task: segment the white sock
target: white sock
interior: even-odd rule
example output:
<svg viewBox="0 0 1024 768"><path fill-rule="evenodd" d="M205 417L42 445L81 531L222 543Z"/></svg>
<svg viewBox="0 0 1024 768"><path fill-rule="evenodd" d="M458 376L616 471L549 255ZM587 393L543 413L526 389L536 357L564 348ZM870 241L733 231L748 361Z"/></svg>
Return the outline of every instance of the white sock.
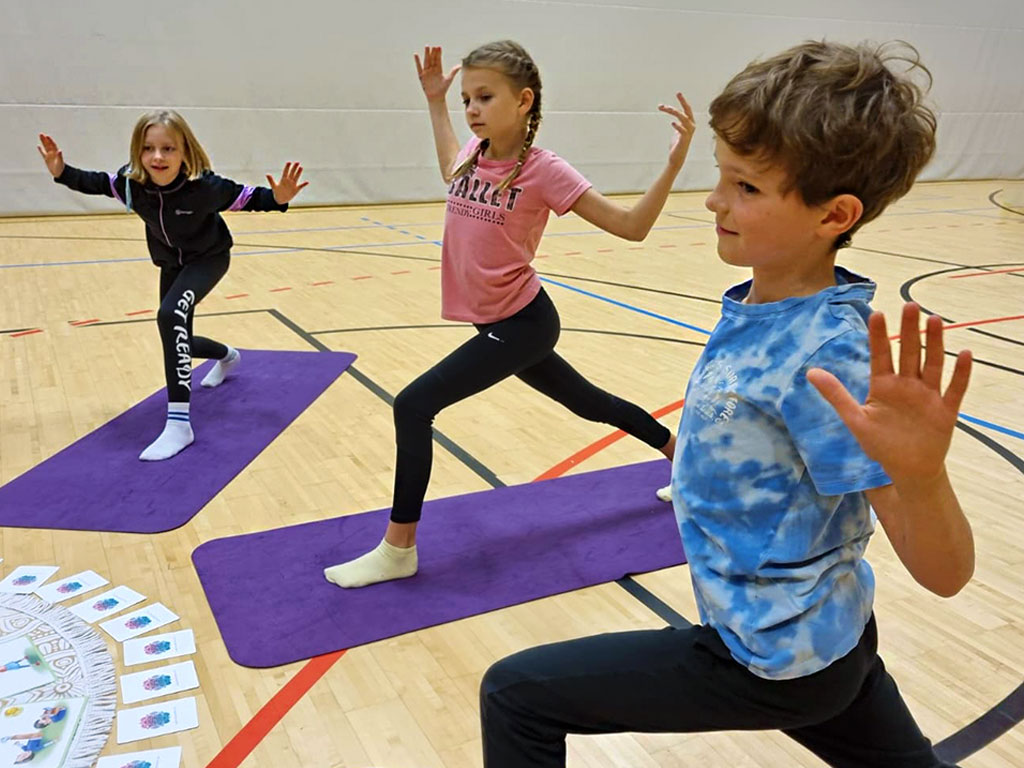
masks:
<svg viewBox="0 0 1024 768"><path fill-rule="evenodd" d="M389 544L385 539L375 549L351 561L335 565L324 569L325 579L343 588L355 588L386 581L410 577L416 574L418 567L418 559L416 547L402 548Z"/></svg>
<svg viewBox="0 0 1024 768"><path fill-rule="evenodd" d="M157 461L167 459L175 455L194 441L194 434L190 424L189 411L190 403L168 403L168 413L166 425L161 435L141 453L139 459L145 461Z"/></svg>
<svg viewBox="0 0 1024 768"><path fill-rule="evenodd" d="M664 502L668 503L672 503L672 488L671 483L670 485L660 488L656 491L656 495L658 499Z"/></svg>
<svg viewBox="0 0 1024 768"><path fill-rule="evenodd" d="M240 352L235 348L228 346L228 351L227 355L216 363L202 380L200 384L204 387L215 387L221 384L229 373L237 366L240 361Z"/></svg>

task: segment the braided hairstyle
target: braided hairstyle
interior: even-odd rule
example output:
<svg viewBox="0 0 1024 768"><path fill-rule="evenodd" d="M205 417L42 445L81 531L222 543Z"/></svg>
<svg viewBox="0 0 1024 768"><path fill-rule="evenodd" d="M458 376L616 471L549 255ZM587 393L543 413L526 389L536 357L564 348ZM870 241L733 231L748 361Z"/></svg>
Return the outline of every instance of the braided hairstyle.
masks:
<svg viewBox="0 0 1024 768"><path fill-rule="evenodd" d="M463 68L486 68L498 71L508 78L514 87L520 89L531 88L534 98L529 114L526 136L513 170L501 181L498 189L503 190L510 186L521 171L531 148L541 121L541 81L537 66L524 48L510 39L485 44L471 51L462 61ZM480 142L475 151L454 170L454 177L459 178L473 172L480 156L489 147L489 138Z"/></svg>

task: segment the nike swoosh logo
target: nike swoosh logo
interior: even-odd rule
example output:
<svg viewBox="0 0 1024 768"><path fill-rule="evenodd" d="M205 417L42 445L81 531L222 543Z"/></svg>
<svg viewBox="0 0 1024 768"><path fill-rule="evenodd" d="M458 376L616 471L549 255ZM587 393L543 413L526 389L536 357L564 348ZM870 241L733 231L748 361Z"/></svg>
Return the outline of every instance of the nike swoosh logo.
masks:
<svg viewBox="0 0 1024 768"><path fill-rule="evenodd" d="M490 332L488 332L487 336L489 338L499 342L504 343L504 341Z"/></svg>

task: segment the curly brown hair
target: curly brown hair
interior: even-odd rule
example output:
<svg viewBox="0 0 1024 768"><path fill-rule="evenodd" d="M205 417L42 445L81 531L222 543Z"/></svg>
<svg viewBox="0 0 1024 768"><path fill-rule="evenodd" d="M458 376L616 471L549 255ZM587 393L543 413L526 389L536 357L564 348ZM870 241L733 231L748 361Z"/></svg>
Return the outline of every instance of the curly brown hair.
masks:
<svg viewBox="0 0 1024 768"><path fill-rule="evenodd" d="M732 79L710 106L711 129L738 154L781 165L790 180L784 194L796 188L807 206L819 205L840 194L855 195L864 206L862 218L836 240L836 249L850 244L853 233L906 193L935 151L936 116L923 102L933 79L913 46L902 41L852 46L833 42L808 41L763 61L754 61ZM916 69L928 79L924 89L910 77ZM893 71L891 63L903 63L905 72Z"/></svg>

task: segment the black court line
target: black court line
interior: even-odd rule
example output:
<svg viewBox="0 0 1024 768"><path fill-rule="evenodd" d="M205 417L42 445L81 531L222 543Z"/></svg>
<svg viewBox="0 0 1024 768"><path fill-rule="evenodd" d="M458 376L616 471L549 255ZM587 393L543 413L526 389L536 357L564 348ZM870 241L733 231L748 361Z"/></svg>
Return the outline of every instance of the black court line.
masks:
<svg viewBox="0 0 1024 768"><path fill-rule="evenodd" d="M0 335L10 334L17 333L29 330L33 330L33 328L16 328L12 329L0 329Z"/></svg>
<svg viewBox="0 0 1024 768"><path fill-rule="evenodd" d="M692 623L651 592L629 576L625 576L615 582L628 593L646 606L655 614L669 625L677 629L685 629L691 627Z"/></svg>
<svg viewBox="0 0 1024 768"><path fill-rule="evenodd" d="M442 323L440 324L429 324L386 326L360 327L321 330L308 332L313 336L343 333L355 333L369 331L415 330L426 329L466 329L474 327L464 323ZM705 342L642 334L593 329L563 327L560 331L587 334L594 334L659 341L696 346L705 346Z"/></svg>
<svg viewBox="0 0 1024 768"><path fill-rule="evenodd" d="M999 189L992 192L988 197L989 201L998 207L1009 212L1022 216L1024 216L1024 211L1018 210L1001 203L995 199L997 194L1001 193L1003 189Z"/></svg>
<svg viewBox="0 0 1024 768"><path fill-rule="evenodd" d="M981 365L1020 375L1024 375L1024 370L1019 369L985 360L980 359L972 355L972 364ZM959 352L947 351L943 354L947 356L957 358Z"/></svg>
<svg viewBox="0 0 1024 768"><path fill-rule="evenodd" d="M506 487L505 483L499 479L495 473L452 440L435 428L433 428L433 437L436 442L465 464L468 468L493 487ZM276 309L270 309L269 313L319 351L331 351L328 347ZM347 370L356 380L389 405L393 407L394 397L379 385L352 365Z"/></svg>

